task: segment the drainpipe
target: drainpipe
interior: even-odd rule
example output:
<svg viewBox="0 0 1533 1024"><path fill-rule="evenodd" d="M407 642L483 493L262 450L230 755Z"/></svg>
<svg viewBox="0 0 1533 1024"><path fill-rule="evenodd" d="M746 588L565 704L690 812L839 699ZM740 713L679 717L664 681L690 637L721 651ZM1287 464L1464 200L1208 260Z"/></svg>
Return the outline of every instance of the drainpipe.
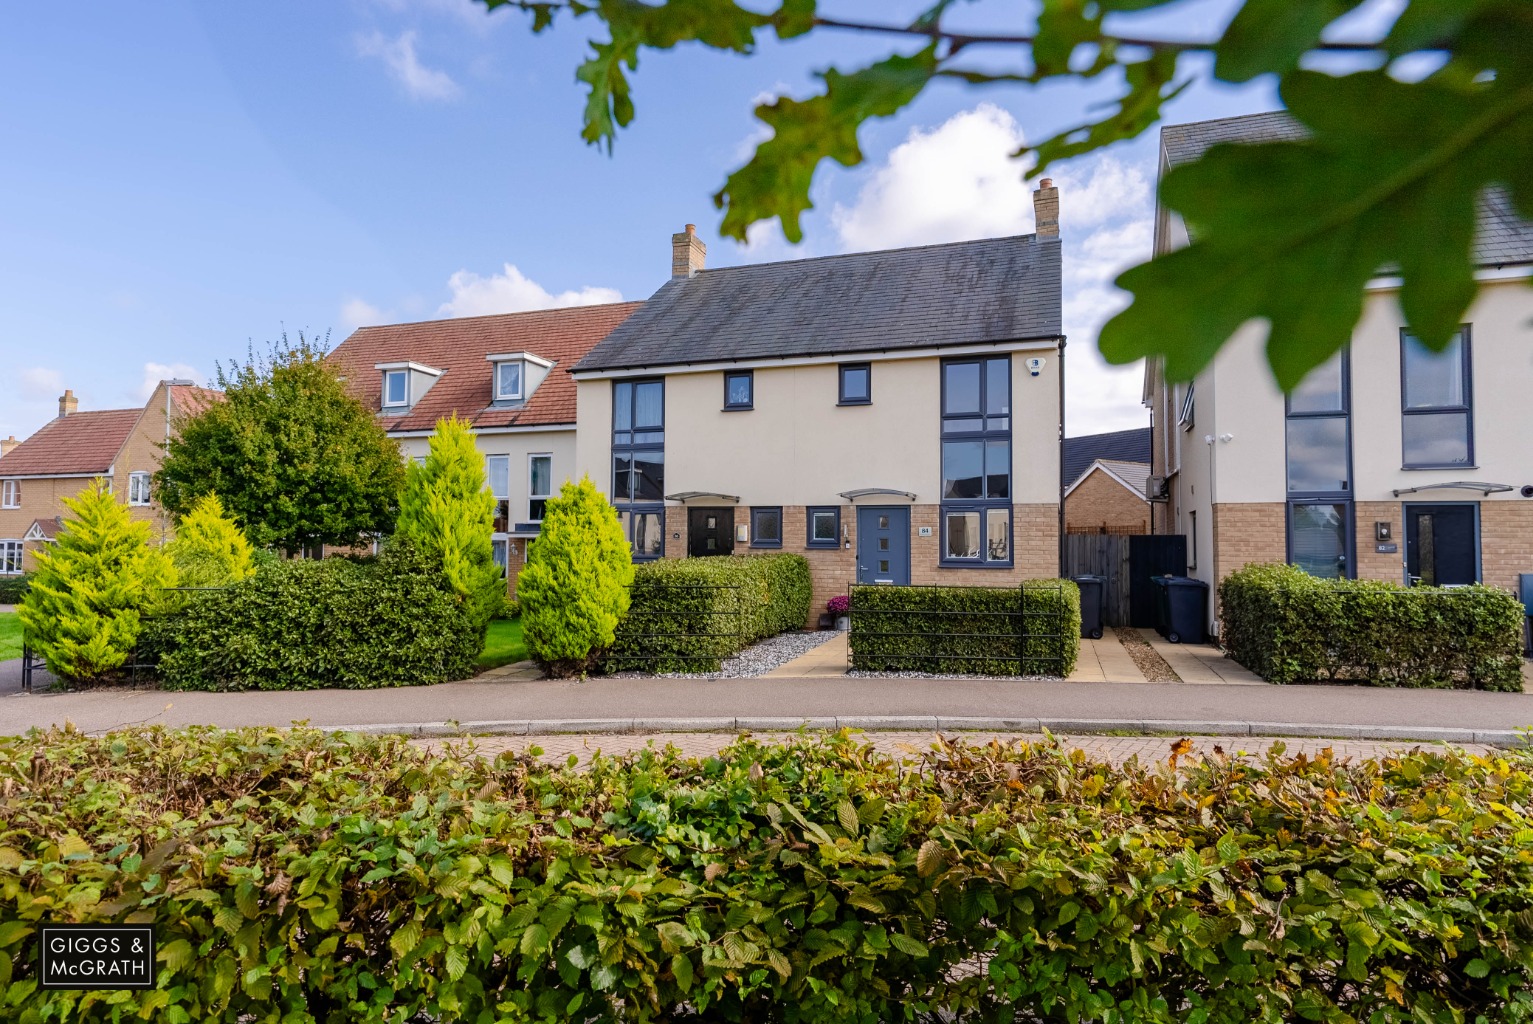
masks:
<svg viewBox="0 0 1533 1024"><path fill-rule="evenodd" d="M1057 509L1058 551L1058 564L1057 575L1063 577L1065 571L1066 551L1066 540L1065 491L1067 484L1063 459L1063 443L1065 436L1065 357L1066 338L1062 334L1058 340L1059 379L1058 383L1059 391L1058 401L1059 407L1058 440L1057 450L1058 456L1058 489L1059 497Z"/></svg>

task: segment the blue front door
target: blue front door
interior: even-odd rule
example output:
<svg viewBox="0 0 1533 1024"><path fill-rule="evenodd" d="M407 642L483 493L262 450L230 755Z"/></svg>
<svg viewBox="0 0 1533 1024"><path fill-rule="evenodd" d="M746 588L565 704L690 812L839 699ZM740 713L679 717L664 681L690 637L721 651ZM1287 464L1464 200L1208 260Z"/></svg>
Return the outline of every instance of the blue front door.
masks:
<svg viewBox="0 0 1533 1024"><path fill-rule="evenodd" d="M910 585L910 510L906 507L859 507L857 522L857 583L862 584L881 583L899 585Z"/></svg>

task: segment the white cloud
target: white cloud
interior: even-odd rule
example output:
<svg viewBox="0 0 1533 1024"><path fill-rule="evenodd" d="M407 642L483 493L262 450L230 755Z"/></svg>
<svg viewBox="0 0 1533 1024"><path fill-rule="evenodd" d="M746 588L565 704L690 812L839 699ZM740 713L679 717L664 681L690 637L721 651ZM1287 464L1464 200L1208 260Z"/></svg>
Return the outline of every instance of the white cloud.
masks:
<svg viewBox="0 0 1533 1024"><path fill-rule="evenodd" d="M416 51L416 31L403 31L397 39L390 39L378 31L357 38L357 51L360 56L380 58L394 79L414 98L428 100L448 100L456 98L460 93L458 85L445 71L429 68L421 63Z"/></svg>
<svg viewBox="0 0 1533 1024"><path fill-rule="evenodd" d="M347 334L360 327L386 323L389 318L383 311L362 299L353 297L342 304L341 311L341 322Z"/></svg>
<svg viewBox="0 0 1533 1024"><path fill-rule="evenodd" d="M189 379L199 383L205 379L196 368L184 363L163 364L155 362L146 362L143 367L143 378L136 394L139 401L146 401L162 380L179 379Z"/></svg>
<svg viewBox="0 0 1533 1024"><path fill-rule="evenodd" d="M469 27L482 31L486 30L508 19L509 12L502 13L499 17L493 17L497 12L492 11L480 0L373 0L376 6L395 15L429 15L450 17Z"/></svg>
<svg viewBox="0 0 1533 1024"><path fill-rule="evenodd" d="M57 398L65 388L60 371L39 367L21 369L15 376L22 401L44 401Z"/></svg>
<svg viewBox="0 0 1533 1024"><path fill-rule="evenodd" d="M506 263L502 272L485 277L465 269L453 274L447 283L453 297L439 307L438 314L445 317L465 317L552 308L620 302L622 297L618 290L591 285L554 294L528 278L514 264Z"/></svg>

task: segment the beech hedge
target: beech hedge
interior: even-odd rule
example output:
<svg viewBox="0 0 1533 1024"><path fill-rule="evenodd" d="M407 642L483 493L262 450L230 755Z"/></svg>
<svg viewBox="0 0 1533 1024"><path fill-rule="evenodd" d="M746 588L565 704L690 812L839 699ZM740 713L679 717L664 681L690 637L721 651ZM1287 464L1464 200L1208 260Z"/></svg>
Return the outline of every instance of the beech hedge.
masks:
<svg viewBox="0 0 1533 1024"><path fill-rule="evenodd" d="M484 636L439 564L402 543L392 543L375 559L276 560L259 565L254 575L228 587L192 595L181 612L148 622L140 643L141 657L155 666L163 686L169 689L203 690L369 688L437 683L470 676Z"/></svg>
<svg viewBox="0 0 1533 1024"><path fill-rule="evenodd" d="M1533 1019L1533 759L1526 751L1482 757L1451 749L1366 761L1283 755L1115 767L1050 746L941 744L920 758L889 759L844 733L780 746L745 739L705 760L653 749L572 769L509 754L483 759L466 746L433 755L399 739L275 730L144 730L95 737L56 731L0 741L0 1019L19 1021L320 1022L677 1021L885 1024L900 1020L1225 1024L1296 1021L1520 1024ZM152 991L88 992L38 989L36 927L43 921L153 923L159 968Z"/></svg>
<svg viewBox="0 0 1533 1024"><path fill-rule="evenodd" d="M660 560L635 566L629 606L604 665L607 671L704 672L717 671L725 658L757 640L804 627L808 619L812 587L808 559L793 553Z"/></svg>
<svg viewBox="0 0 1533 1024"><path fill-rule="evenodd" d="M1080 637L1080 598L1078 585L1069 580L1035 580L1011 587L912 587L860 586L852 589L849 639L852 669L863 671L917 671L960 674L1069 676L1078 658Z"/></svg>
<svg viewBox="0 0 1533 1024"><path fill-rule="evenodd" d="M1409 587L1381 581L1319 579L1292 565L1249 565L1225 578L1218 591L1222 608L1221 641L1232 658L1271 683L1310 682L1360 682L1383 686L1522 691L1522 605L1509 593L1482 585L1457 588Z"/></svg>

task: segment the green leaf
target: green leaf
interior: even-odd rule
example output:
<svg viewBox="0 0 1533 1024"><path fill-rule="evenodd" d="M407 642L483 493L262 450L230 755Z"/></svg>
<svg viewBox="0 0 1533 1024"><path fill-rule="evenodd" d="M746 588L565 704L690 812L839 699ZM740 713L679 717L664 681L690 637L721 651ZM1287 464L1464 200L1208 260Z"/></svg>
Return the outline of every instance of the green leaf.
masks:
<svg viewBox="0 0 1533 1024"><path fill-rule="evenodd" d="M540 954L548 947L550 939L547 929L540 923L535 923L528 927L522 934L519 945L522 955L533 956Z"/></svg>
<svg viewBox="0 0 1533 1024"><path fill-rule="evenodd" d="M837 819L842 828L851 836L855 836L859 830L860 820L855 806L850 800L844 799L837 804Z"/></svg>
<svg viewBox="0 0 1533 1024"><path fill-rule="evenodd" d="M0 922L0 949L14 945L32 933L35 929L31 926L23 922L15 920Z"/></svg>
<svg viewBox="0 0 1533 1024"><path fill-rule="evenodd" d="M449 978L453 981L459 980L466 972L469 961L468 951L465 947L458 945L449 945L445 953L445 960Z"/></svg>
<svg viewBox="0 0 1533 1024"><path fill-rule="evenodd" d="M410 952L419 944L423 930L421 922L412 918L395 930L389 941L390 947L396 961L404 961Z"/></svg>
<svg viewBox="0 0 1533 1024"><path fill-rule="evenodd" d="M892 945L901 952L913 957L924 957L928 955L929 951L928 947L921 942L902 933L892 932L889 937Z"/></svg>
<svg viewBox="0 0 1533 1024"><path fill-rule="evenodd" d="M1247 0L1229 24L1216 49L1215 76L1227 82L1244 82L1266 73L1284 74L1298 66L1300 58L1318 42L1324 29L1331 23L1361 4L1362 0Z"/></svg>
<svg viewBox="0 0 1533 1024"><path fill-rule="evenodd" d="M687 955L678 953L671 958L671 969L679 988L684 992L690 990L693 980L693 967Z"/></svg>
<svg viewBox="0 0 1533 1024"><path fill-rule="evenodd" d="M1464 970L1467 975L1477 979L1486 977L1490 971L1490 967L1488 963L1482 959L1478 958L1473 958L1465 966Z"/></svg>
<svg viewBox="0 0 1533 1024"><path fill-rule="evenodd" d="M916 860L918 875L922 877L928 877L941 867L945 859L941 844L936 839L928 839L919 847Z"/></svg>

